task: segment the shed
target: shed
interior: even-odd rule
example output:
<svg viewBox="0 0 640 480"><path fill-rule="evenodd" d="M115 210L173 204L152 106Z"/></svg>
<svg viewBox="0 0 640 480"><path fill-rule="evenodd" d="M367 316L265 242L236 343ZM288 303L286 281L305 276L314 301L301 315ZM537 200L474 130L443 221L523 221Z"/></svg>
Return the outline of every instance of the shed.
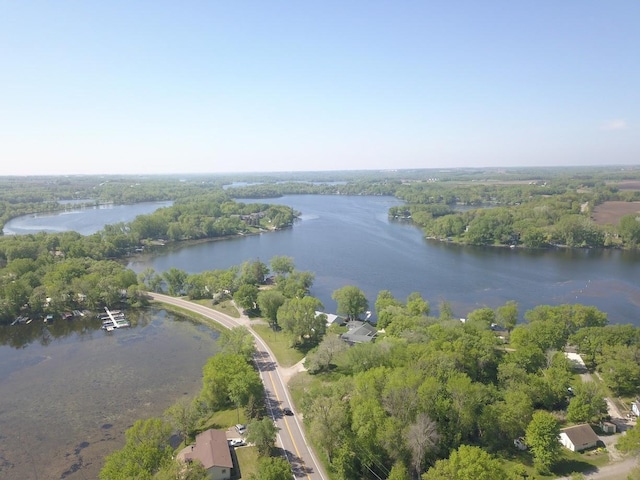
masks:
<svg viewBox="0 0 640 480"><path fill-rule="evenodd" d="M604 421L600 422L600 426L602 430L605 434L612 434L616 433L617 428L615 423Z"/></svg>
<svg viewBox="0 0 640 480"><path fill-rule="evenodd" d="M637 400L631 403L631 409L633 413L636 417L640 417L640 400Z"/></svg>
<svg viewBox="0 0 640 480"><path fill-rule="evenodd" d="M230 480L233 463L225 432L221 430L209 429L197 435L195 444L187 447L180 452L177 456L178 459L187 462L196 460L202 463L208 474L208 479L213 480Z"/></svg>
<svg viewBox="0 0 640 480"><path fill-rule="evenodd" d="M589 424L581 424L566 428L561 429L559 439L560 443L571 451L577 452L596 447L599 439Z"/></svg>

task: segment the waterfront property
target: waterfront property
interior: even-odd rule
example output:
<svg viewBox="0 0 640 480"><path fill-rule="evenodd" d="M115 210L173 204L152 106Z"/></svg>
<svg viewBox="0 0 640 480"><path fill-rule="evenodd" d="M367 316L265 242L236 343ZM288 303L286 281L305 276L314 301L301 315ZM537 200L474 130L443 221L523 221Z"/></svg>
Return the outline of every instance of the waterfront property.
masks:
<svg viewBox="0 0 640 480"><path fill-rule="evenodd" d="M233 463L225 432L221 430L209 429L197 435L195 444L188 446L177 454L177 459L184 462L200 461L207 471L208 478L212 480L230 480Z"/></svg>
<svg viewBox="0 0 640 480"><path fill-rule="evenodd" d="M369 323L360 321L351 321L346 324L349 331L341 335L342 339L351 344L360 343L367 343L373 341L377 335L377 329Z"/></svg>

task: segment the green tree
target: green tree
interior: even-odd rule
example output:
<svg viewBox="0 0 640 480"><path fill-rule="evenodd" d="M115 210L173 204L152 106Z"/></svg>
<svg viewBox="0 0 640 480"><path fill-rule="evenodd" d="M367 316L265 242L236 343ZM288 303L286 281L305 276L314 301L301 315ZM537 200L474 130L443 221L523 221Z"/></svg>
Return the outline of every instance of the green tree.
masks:
<svg viewBox="0 0 640 480"><path fill-rule="evenodd" d="M169 294L173 296L178 295L182 292L186 280L188 275L185 271L180 270L174 267L172 267L161 275L164 279L168 286Z"/></svg>
<svg viewBox="0 0 640 480"><path fill-rule="evenodd" d="M275 445L276 436L279 429L270 418L266 417L260 420L255 420L247 425L247 433L246 438L248 442L253 443L256 447L260 456L269 456Z"/></svg>
<svg viewBox="0 0 640 480"><path fill-rule="evenodd" d="M255 351L255 347L254 338L250 331L244 326L239 326L234 328L222 330L218 342L222 352L225 353L236 354L241 356L248 362L250 362Z"/></svg>
<svg viewBox="0 0 640 480"><path fill-rule="evenodd" d="M249 283L245 283L240 286L233 296L235 303L245 310L249 311L253 310L257 308L258 293L259 293L258 287L254 285Z"/></svg>
<svg viewBox="0 0 640 480"><path fill-rule="evenodd" d="M400 461L394 463L387 480L411 480L411 476L405 464Z"/></svg>
<svg viewBox="0 0 640 480"><path fill-rule="evenodd" d="M280 291L271 289L269 290L259 291L257 299L257 303L263 317L267 318L272 327L277 324L277 315L278 309L285 303L285 297Z"/></svg>
<svg viewBox="0 0 640 480"><path fill-rule="evenodd" d="M367 311L368 307L368 302L364 293L362 290L355 286L347 285L333 292L332 297L337 303L337 313L346 315L350 320L354 320Z"/></svg>
<svg viewBox="0 0 640 480"><path fill-rule="evenodd" d="M496 311L496 323L500 325L510 331L514 328L517 322L518 318L518 306L517 302L513 301L507 301L504 305L497 308Z"/></svg>
<svg viewBox="0 0 640 480"><path fill-rule="evenodd" d="M595 382L584 382L576 385L573 389L575 395L571 399L567 409L567 421L574 423L584 423L598 421L602 419L608 413L608 407L602 390L599 384Z"/></svg>
<svg viewBox="0 0 640 480"><path fill-rule="evenodd" d="M474 446L462 445L458 449L453 451L448 459L438 460L432 468L422 475L422 480L507 480L507 475L500 461L484 451L480 448Z"/></svg>
<svg viewBox="0 0 640 480"><path fill-rule="evenodd" d="M125 433L126 442L123 448L107 456L105 463L99 474L101 480L126 480L134 478L143 480L150 479L161 466L171 458L172 451L169 445L169 438L171 434L171 427L159 419L153 418L146 420L138 420Z"/></svg>
<svg viewBox="0 0 640 480"><path fill-rule="evenodd" d="M558 440L560 432L558 423L551 413L544 411L538 411L533 414L532 419L527 428L526 433L526 443L529 446L534 458L534 464L537 471L542 474L548 474L561 455L561 445Z"/></svg>
<svg viewBox="0 0 640 480"><path fill-rule="evenodd" d="M495 313L493 309L487 307L470 311L467 317L467 322L484 326L488 327L495 322Z"/></svg>
<svg viewBox="0 0 640 480"><path fill-rule="evenodd" d="M628 429L619 439L615 447L622 452L627 453L631 453L637 455L640 451L640 427L636 425L632 428Z"/></svg>
<svg viewBox="0 0 640 480"><path fill-rule="evenodd" d="M209 358L203 369L203 386L201 397L211 409L218 410L232 405L241 406L246 404L252 395L258 398L262 398L263 392L263 386L259 375L242 355L221 353Z"/></svg>
<svg viewBox="0 0 640 480"><path fill-rule="evenodd" d="M428 302L423 299L421 295L417 292L413 292L408 296L406 304L406 308L410 315L416 316L423 315L428 315L430 310L430 306Z"/></svg>
<svg viewBox="0 0 640 480"><path fill-rule="evenodd" d="M252 480L290 480L293 476L291 466L285 458L281 457L262 457L258 459L257 472L249 477Z"/></svg>
<svg viewBox="0 0 640 480"><path fill-rule="evenodd" d="M197 401L191 401L187 399L181 399L166 409L163 415L174 428L183 441L185 441L193 437L200 412L199 411L199 405Z"/></svg>
<svg viewBox="0 0 640 480"><path fill-rule="evenodd" d="M318 315L316 312L323 309L322 303L315 297L289 298L280 308L277 315L278 323L286 331L292 335L294 345L302 345L304 344L317 345L324 334L326 330L326 315Z"/></svg>
<svg viewBox="0 0 640 480"><path fill-rule="evenodd" d="M292 273L295 269L295 266L293 258L288 256L273 256L270 261L271 269L276 275L285 276Z"/></svg>
<svg viewBox="0 0 640 480"><path fill-rule="evenodd" d="M347 344L336 334L327 334L319 344L315 351L308 353L305 365L309 373L313 374L329 370L335 357L349 348Z"/></svg>

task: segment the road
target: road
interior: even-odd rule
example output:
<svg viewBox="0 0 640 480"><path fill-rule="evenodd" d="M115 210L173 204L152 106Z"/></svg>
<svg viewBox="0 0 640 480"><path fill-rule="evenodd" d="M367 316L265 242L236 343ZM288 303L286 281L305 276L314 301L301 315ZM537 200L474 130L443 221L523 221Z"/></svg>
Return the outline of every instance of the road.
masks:
<svg viewBox="0 0 640 480"><path fill-rule="evenodd" d="M292 468L295 478L299 478L311 480L324 480L328 478L320 466L312 449L307 442L304 433L297 415L291 416L282 415L282 408L292 406L291 398L283 378L284 370L277 362L274 356L264 341L251 327L251 322L246 318L234 318L205 306L200 305L183 299L156 293L149 292L149 296L154 300L177 306L204 316L228 328L244 326L254 335L256 346L255 362L259 370L265 389L267 401L267 408L279 431L277 441L277 446L282 449Z"/></svg>

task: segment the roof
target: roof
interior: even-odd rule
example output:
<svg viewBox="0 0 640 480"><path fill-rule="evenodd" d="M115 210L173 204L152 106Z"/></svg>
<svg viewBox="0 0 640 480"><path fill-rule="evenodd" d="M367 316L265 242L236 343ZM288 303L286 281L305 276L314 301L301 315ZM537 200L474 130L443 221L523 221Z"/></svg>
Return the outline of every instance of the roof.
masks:
<svg viewBox="0 0 640 480"><path fill-rule="evenodd" d="M597 443L599 439L589 424L581 424L570 427L565 428L560 430L561 433L565 433L569 438L572 443L576 446L588 445Z"/></svg>
<svg viewBox="0 0 640 480"><path fill-rule="evenodd" d="M359 321L351 321L346 324L348 328L348 332L343 334L342 338L350 342L359 343L369 342L373 340L377 334L377 329L368 323Z"/></svg>
<svg viewBox="0 0 640 480"><path fill-rule="evenodd" d="M183 450L185 460L199 460L207 470L213 467L222 467L233 468L233 463L225 432L220 430L210 429L196 436L196 443Z"/></svg>
<svg viewBox="0 0 640 480"><path fill-rule="evenodd" d="M316 316L323 315L321 314L326 315L327 320L326 321L327 327L328 327L335 323L336 324L341 326L345 324L346 322L344 318L340 316L333 314L323 312L319 311L316 311Z"/></svg>

